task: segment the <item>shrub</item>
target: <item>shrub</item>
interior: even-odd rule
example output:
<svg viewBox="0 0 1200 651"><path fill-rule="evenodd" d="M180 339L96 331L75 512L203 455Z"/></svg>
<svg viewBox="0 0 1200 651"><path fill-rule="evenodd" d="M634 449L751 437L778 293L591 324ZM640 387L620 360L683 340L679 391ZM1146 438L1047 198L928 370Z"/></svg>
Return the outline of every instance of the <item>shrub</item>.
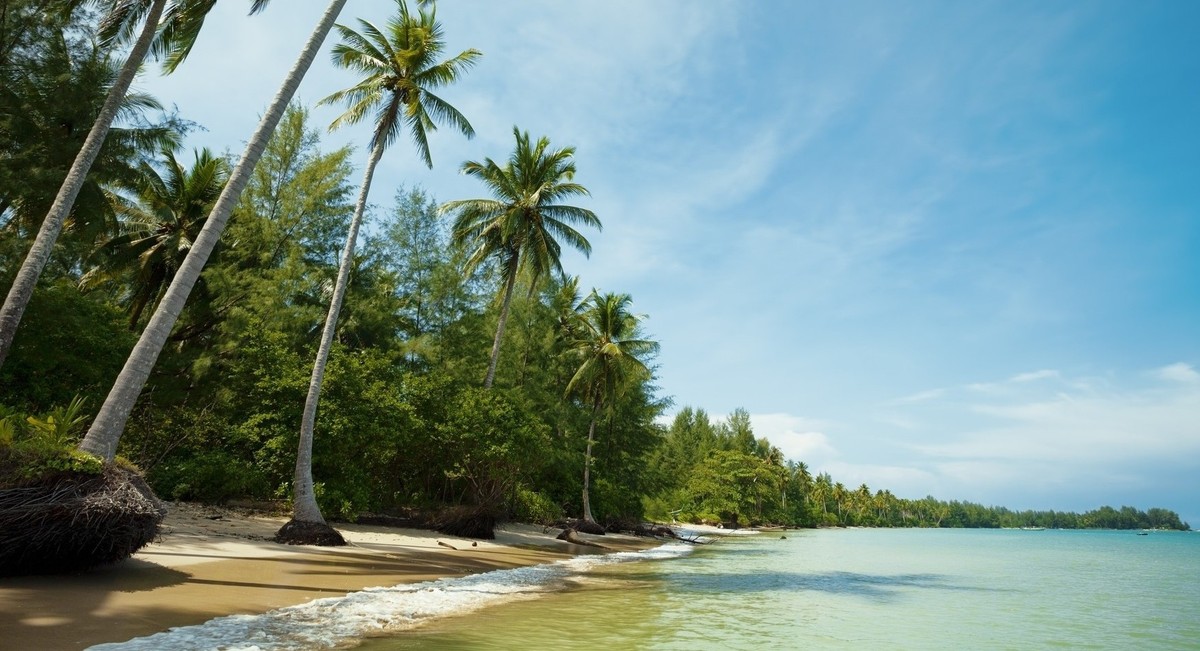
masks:
<svg viewBox="0 0 1200 651"><path fill-rule="evenodd" d="M517 521L546 525L561 520L564 516L563 509L549 497L541 493L530 490L524 487L520 487L516 491L513 502L512 512Z"/></svg>

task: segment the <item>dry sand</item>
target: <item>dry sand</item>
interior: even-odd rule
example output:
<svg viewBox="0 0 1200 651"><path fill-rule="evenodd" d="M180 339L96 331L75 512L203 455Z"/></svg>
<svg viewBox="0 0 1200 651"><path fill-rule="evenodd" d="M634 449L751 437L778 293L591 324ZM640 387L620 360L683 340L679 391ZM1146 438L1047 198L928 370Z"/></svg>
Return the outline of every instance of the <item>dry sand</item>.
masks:
<svg viewBox="0 0 1200 651"><path fill-rule="evenodd" d="M0 649L29 650L80 649L103 642L118 642L179 626L197 624L219 616L238 613L253 614L371 587L392 585L549 562L572 555L607 551L555 540L558 530L525 525L506 525L493 541L473 541L429 531L360 525L337 525L351 546L340 548L294 547L268 541L287 518L238 513L228 510L181 503L172 505L159 539L129 560L78 575L0 579ZM615 551L649 548L657 542L621 535L582 536Z"/></svg>

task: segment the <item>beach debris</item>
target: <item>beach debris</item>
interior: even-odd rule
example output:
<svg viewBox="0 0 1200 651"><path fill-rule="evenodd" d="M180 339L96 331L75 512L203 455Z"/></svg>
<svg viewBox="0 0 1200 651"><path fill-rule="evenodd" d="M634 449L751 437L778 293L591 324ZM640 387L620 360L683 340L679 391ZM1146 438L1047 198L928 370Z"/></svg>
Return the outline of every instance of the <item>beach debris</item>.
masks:
<svg viewBox="0 0 1200 651"><path fill-rule="evenodd" d="M562 531L556 538L573 544L606 549L603 545L581 538L576 530L569 528Z"/></svg>
<svg viewBox="0 0 1200 651"><path fill-rule="evenodd" d="M448 548L457 551L457 548L443 541L439 540L438 539L437 544L440 546Z"/></svg>

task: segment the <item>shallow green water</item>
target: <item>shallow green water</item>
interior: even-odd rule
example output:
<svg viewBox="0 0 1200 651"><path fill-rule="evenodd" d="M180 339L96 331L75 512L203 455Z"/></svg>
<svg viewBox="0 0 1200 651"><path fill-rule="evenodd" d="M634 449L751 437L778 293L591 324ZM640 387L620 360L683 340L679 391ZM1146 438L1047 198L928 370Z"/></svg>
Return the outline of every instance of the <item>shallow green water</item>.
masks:
<svg viewBox="0 0 1200 651"><path fill-rule="evenodd" d="M570 581L568 589L429 623L413 631L367 641L361 648L372 651L422 649L608 648L613 649L1045 649L1200 649L1200 533L1171 533L981 530L859 530L801 531L725 540L680 558L599 566Z"/></svg>

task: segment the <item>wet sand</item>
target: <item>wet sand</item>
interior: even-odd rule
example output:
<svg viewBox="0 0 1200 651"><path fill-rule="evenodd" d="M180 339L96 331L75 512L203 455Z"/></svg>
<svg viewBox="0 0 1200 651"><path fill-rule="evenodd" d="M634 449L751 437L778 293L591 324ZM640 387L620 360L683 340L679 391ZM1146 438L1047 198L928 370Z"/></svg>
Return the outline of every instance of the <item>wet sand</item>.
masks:
<svg viewBox="0 0 1200 651"><path fill-rule="evenodd" d="M0 649L81 649L104 642L118 642L183 625L197 624L219 616L241 613L253 614L376 586L386 586L548 562L574 555L607 551L555 540L558 530L526 525L506 525L494 541L473 541L428 531L361 525L337 525L351 546L340 548L281 546L268 540L287 518L245 514L189 504L174 504L163 526L161 538L126 561L78 575L0 579ZM614 552L655 546L655 541L619 535L585 536Z"/></svg>

